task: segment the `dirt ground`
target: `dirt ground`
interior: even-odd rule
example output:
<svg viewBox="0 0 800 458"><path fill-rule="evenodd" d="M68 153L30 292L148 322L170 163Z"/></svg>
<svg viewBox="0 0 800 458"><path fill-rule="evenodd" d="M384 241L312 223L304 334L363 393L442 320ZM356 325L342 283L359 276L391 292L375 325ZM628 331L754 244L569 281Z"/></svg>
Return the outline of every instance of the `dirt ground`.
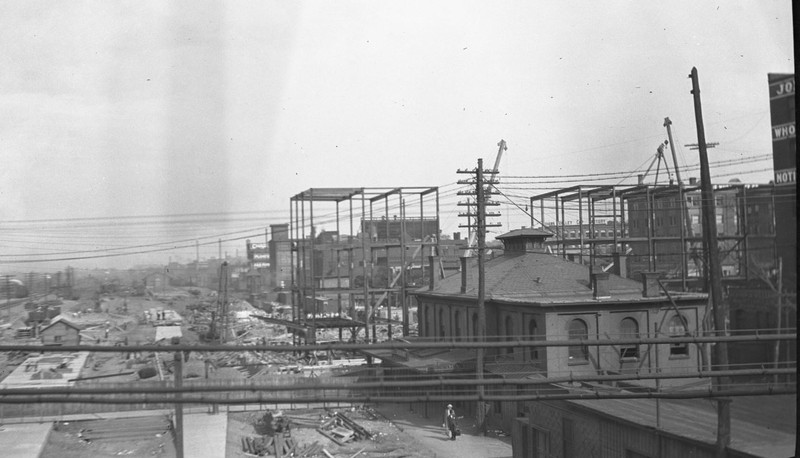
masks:
<svg viewBox="0 0 800 458"><path fill-rule="evenodd" d="M176 456L173 435L170 431L166 433L137 434L127 427L130 423L128 419L118 419L114 420L102 420L63 422L56 422L51 430L41 454L39 458L98 458L128 456L133 457L156 457L171 458ZM108 430L116 430L115 434L105 436L108 438L91 439L86 435L86 431L101 428Z"/></svg>

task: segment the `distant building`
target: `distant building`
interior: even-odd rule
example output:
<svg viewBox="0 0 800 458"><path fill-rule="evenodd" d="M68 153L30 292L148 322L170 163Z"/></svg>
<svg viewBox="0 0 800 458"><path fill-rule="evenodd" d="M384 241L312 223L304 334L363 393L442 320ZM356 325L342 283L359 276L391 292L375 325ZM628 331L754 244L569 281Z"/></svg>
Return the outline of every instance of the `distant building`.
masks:
<svg viewBox="0 0 800 458"><path fill-rule="evenodd" d="M40 330L39 335L44 345L79 345L81 340L81 334L80 336L81 327L73 323L62 317L57 317L48 325Z"/></svg>
<svg viewBox="0 0 800 458"><path fill-rule="evenodd" d="M595 246L595 255L611 257L614 252L614 239L622 237L625 228L621 222L612 220L606 220L601 222L595 222L593 229L586 223L576 223L569 221L561 225L552 224L546 227L546 231L551 231L560 239L559 243L547 241L545 245L555 254L559 254L574 262L589 263L590 246L588 240L596 241ZM624 252L623 244L617 242L617 252ZM560 245L564 253L557 253Z"/></svg>

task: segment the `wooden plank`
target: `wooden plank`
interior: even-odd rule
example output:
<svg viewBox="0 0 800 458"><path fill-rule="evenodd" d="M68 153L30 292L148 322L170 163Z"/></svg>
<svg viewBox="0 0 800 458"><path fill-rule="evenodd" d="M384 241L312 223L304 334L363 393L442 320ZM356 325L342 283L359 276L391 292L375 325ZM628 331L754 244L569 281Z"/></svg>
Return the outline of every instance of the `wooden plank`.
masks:
<svg viewBox="0 0 800 458"><path fill-rule="evenodd" d="M345 444L341 442L336 438L332 435L325 431L320 428L317 428L317 431L324 436L328 438L338 445L343 446Z"/></svg>
<svg viewBox="0 0 800 458"><path fill-rule="evenodd" d="M282 436L278 435L279 436L274 436L275 450L275 454L276 458L283 458L284 455L283 451L284 441Z"/></svg>

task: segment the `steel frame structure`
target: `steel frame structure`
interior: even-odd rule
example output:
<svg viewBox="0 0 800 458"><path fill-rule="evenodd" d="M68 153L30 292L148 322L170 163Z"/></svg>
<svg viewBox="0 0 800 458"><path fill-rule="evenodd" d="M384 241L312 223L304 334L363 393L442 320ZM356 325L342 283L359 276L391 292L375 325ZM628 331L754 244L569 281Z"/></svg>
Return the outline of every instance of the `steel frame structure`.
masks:
<svg viewBox="0 0 800 458"><path fill-rule="evenodd" d="M544 229L551 229L555 226L554 240L548 242L554 249L554 253L567 259L569 246L578 245L577 261L594 266L598 257L611 257L617 262L617 256L624 256L634 245L640 250L636 255L647 257L647 271L657 271L667 263L659 263L659 247L670 246L680 247L679 252L669 254L681 258L677 274L663 280L673 287L685 291L692 289L692 281L698 282L705 289L706 279L705 268L695 277L689 275L689 263L693 253L701 255L693 259L699 264L706 266L702 259L702 235L692 233L687 201L687 196L699 195L700 185L657 185L641 184L636 186L604 185L577 185L530 197L531 227L535 224L534 216L536 207L540 209L540 221L545 224L546 202L552 202L553 225L545 225ZM748 263L754 242L760 241L771 246L772 258L777 259L775 251L775 185L755 185L737 183L714 186L714 193L731 192L736 196L734 209L736 233L718 235L721 252L739 254L739 275L727 276L724 280L750 280L756 278ZM772 231L768 234L748 234L748 199L769 199L772 210ZM678 202L679 233L675 235L657 235L656 218L664 215L658 203L670 199ZM641 234L631 235L632 201L645 202L644 208L646 225ZM577 225L577 237L567 237L567 226L565 214L569 212L578 212ZM612 226L611 234L605 237L596 237L596 228L599 220L608 220ZM611 255L598 253L599 245L609 245L612 251ZM603 203L604 210L598 211L598 203ZM756 189L760 192L754 197L753 193Z"/></svg>
<svg viewBox="0 0 800 458"><path fill-rule="evenodd" d="M361 188L311 188L290 198L290 239L292 243L291 270L292 320L306 329L305 341L316 342L316 329L326 327L339 328L339 340L342 341L342 328L351 328L351 339L355 340L360 328L364 328L366 341L377 342L377 323L388 326L389 340L392 335L392 325L401 324L404 337L409 334L408 296L406 290L406 268L419 255L420 265L424 265L425 256L439 253L439 187L411 187ZM316 226L320 221L319 205L334 205L334 211L324 215L324 223L335 222L335 240L325 246L317 242ZM338 317L350 315L351 320L338 320L334 323L320 314L316 302L319 294L337 295ZM385 253L387 272L398 272L391 284L387 275L387 285L380 287L371 283L376 271L376 257L381 252ZM410 220L406 213L407 207L419 207L419 239L407 239L406 232ZM385 299L389 308L386 320L373 318L373 307L381 304ZM326 263L335 265L335 285L326 284L323 271ZM402 323L392 321L391 306L393 302L402 308ZM385 223L385 237L380 237L367 229ZM355 312L355 302L363 303L365 320L359 321ZM392 220L400 224L399 237L390 237ZM315 304L309 314L306 310L308 297ZM350 311L342 311L342 300L347 299ZM426 222L433 227L433 234L425 234ZM361 272L362 285L357 285L357 270ZM416 249L409 260L407 250L411 248ZM380 207L384 207L382 217L378 219ZM346 236L342 236L342 228L349 231ZM353 226L356 221L360 222L358 230ZM390 219L390 204L392 210L394 219ZM346 207L346 214L342 215L342 207ZM408 203L409 198L419 202ZM400 256L390 256L393 251ZM300 342L293 338L295 346Z"/></svg>

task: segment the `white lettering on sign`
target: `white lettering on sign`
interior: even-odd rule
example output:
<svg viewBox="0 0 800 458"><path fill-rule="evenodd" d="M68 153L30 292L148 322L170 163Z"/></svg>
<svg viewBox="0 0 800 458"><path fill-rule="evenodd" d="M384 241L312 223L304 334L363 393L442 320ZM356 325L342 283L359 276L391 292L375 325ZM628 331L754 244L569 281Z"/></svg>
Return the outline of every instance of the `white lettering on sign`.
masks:
<svg viewBox="0 0 800 458"><path fill-rule="evenodd" d="M267 260L269 259L269 255L264 253L257 253L253 254L253 259L260 260Z"/></svg>
<svg viewBox="0 0 800 458"><path fill-rule="evenodd" d="M794 79L788 79L783 81L777 82L770 85L771 93L771 99L788 96L794 95L795 92Z"/></svg>
<svg viewBox="0 0 800 458"><path fill-rule="evenodd" d="M259 243L251 243L250 245L250 249L252 250L267 249L267 244Z"/></svg>
<svg viewBox="0 0 800 458"><path fill-rule="evenodd" d="M792 138L796 136L796 126L794 122L786 124L771 127L773 128L773 141L781 140L789 138Z"/></svg>
<svg viewBox="0 0 800 458"><path fill-rule="evenodd" d="M269 268L269 263L265 262L254 262L252 265L252 267L257 269L262 268Z"/></svg>
<svg viewBox="0 0 800 458"><path fill-rule="evenodd" d="M775 171L775 184L778 185L796 184L796 167L791 169L786 169Z"/></svg>

